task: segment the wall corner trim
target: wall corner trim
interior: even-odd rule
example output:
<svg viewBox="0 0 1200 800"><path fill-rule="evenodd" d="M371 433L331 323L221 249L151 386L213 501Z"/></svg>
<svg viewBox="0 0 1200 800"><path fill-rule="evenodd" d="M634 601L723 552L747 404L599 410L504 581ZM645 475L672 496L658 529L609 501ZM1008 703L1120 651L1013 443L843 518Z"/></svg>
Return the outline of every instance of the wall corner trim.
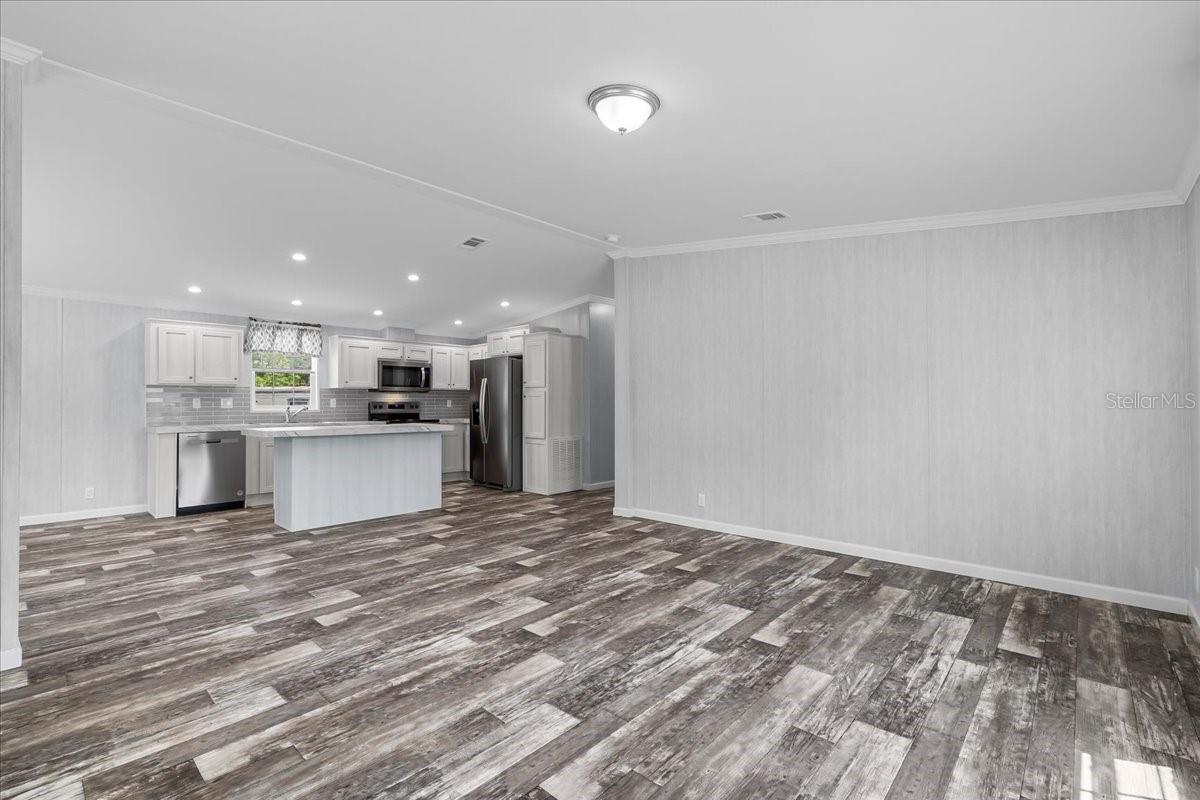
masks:
<svg viewBox="0 0 1200 800"><path fill-rule="evenodd" d="M1062 578L928 556L786 532L634 508L614 507L614 516L633 517L833 552L1012 584L1183 615L1191 614L1193 621L1200 627L1200 617L1186 599Z"/></svg>
<svg viewBox="0 0 1200 800"><path fill-rule="evenodd" d="M6 650L0 651L0 671L4 671L21 666L23 657L22 649L19 644L17 647L11 648Z"/></svg>
<svg viewBox="0 0 1200 800"><path fill-rule="evenodd" d="M148 504L136 504L132 505L49 513L45 514L22 515L19 519L19 525L23 527L73 521L148 513Z"/></svg>

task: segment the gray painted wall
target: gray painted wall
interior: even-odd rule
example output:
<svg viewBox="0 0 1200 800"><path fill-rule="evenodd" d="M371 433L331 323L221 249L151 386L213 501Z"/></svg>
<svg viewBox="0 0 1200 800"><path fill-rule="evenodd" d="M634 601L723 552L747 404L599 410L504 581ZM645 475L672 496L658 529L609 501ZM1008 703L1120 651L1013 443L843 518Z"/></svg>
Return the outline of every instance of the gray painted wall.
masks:
<svg viewBox="0 0 1200 800"><path fill-rule="evenodd" d="M1192 391L1200 392L1200 195L1199 182L1193 188L1185 208L1188 237L1188 276L1190 284L1190 364L1191 368L1190 387ZM1191 491L1190 502L1189 570L1187 575L1188 595L1194 614L1200 615L1200 407L1192 413Z"/></svg>
<svg viewBox="0 0 1200 800"><path fill-rule="evenodd" d="M1183 208L1174 208L617 261L617 506L805 535L933 557L1181 597L1186 585L1192 413L1174 409L1116 411L1107 407L1107 393L1189 391L1188 289Z"/></svg>
<svg viewBox="0 0 1200 800"><path fill-rule="evenodd" d="M19 546L18 510L20 501L19 452L21 397L21 155L23 67L0 59L0 651L5 652L4 667L15 666L19 661L18 618Z"/></svg>
<svg viewBox="0 0 1200 800"><path fill-rule="evenodd" d="M24 294L23 301L23 348L21 394L26 411L21 421L21 515L39 515L145 504L146 424L173 422L239 422L279 418L277 414L248 413L249 389L165 389L159 396L164 403L148 403L144 380L144 319L161 318L244 324L245 318ZM314 418L365 419L367 390L324 390L323 396L339 395L339 409L324 408ZM458 417L467 414L467 392L436 392L422 398L424 416ZM326 334L377 336L379 331L326 327ZM235 396L235 408L227 412L219 410L219 396ZM198 412L180 405L197 396L203 405ZM95 499L83 498L87 487L95 488Z"/></svg>

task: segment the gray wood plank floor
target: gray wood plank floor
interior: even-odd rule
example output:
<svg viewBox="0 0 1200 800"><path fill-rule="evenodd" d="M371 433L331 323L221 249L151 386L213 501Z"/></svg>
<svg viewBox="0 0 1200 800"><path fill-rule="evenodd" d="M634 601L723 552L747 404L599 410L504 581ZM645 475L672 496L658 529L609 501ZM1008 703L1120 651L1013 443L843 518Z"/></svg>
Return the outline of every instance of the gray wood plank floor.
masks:
<svg viewBox="0 0 1200 800"><path fill-rule="evenodd" d="M27 663L0 678L0 798L556 798L803 798L807 800L1060 800L1200 800L1200 641L1186 618L958 576L612 515L609 491L547 497L505 494L448 483L442 510L303 533L285 533L264 508L168 520L134 517L23 530L21 631Z"/></svg>

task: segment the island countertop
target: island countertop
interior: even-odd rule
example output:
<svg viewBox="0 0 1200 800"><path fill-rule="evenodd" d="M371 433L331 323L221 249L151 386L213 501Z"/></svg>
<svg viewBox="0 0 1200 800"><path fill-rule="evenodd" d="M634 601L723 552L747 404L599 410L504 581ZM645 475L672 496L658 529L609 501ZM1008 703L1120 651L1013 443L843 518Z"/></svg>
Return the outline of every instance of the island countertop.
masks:
<svg viewBox="0 0 1200 800"><path fill-rule="evenodd" d="M406 423L384 424L365 422L360 424L321 424L305 425L301 424L250 426L243 428L244 436L251 438L310 438L317 437L428 433L440 433L454 431L453 425L426 423Z"/></svg>

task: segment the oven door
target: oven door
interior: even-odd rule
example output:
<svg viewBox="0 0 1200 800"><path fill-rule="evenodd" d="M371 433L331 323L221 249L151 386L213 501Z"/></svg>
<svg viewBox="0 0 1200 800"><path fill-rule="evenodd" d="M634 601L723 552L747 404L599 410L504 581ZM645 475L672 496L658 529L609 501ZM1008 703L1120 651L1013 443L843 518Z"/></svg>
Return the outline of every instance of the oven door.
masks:
<svg viewBox="0 0 1200 800"><path fill-rule="evenodd" d="M409 362L380 359L378 363L378 390L383 391L406 392L424 392L430 390L431 382L431 369L430 365L417 362Z"/></svg>

